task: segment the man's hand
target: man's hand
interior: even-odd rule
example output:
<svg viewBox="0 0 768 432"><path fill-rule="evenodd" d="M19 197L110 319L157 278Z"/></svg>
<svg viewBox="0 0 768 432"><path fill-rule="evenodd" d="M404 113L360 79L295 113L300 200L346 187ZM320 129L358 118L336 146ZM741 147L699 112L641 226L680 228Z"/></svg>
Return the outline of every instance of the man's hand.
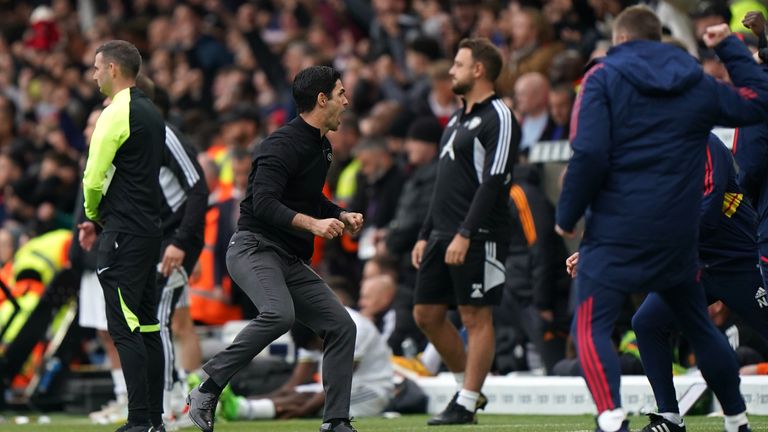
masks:
<svg viewBox="0 0 768 432"><path fill-rule="evenodd" d="M575 237L575 232L573 231L566 231L557 225L556 224L555 229L556 233L560 236L567 239L571 239Z"/></svg>
<svg viewBox="0 0 768 432"><path fill-rule="evenodd" d="M765 18L760 11L749 11L745 16L742 22L743 25L749 29L758 37L762 37L765 32L765 28L766 22Z"/></svg>
<svg viewBox="0 0 768 432"><path fill-rule="evenodd" d="M92 248L97 236L96 232L95 223L88 221L77 225L79 232L78 239L81 247L86 251L90 251Z"/></svg>
<svg viewBox="0 0 768 432"><path fill-rule="evenodd" d="M579 261L579 254L580 253L576 252L566 259L566 268L567 272L572 278L576 278L578 259Z"/></svg>
<svg viewBox="0 0 768 432"><path fill-rule="evenodd" d="M315 235L327 239L332 239L341 235L345 227L344 223L335 218L327 218L329 219L314 220L311 227L311 232Z"/></svg>
<svg viewBox="0 0 768 432"><path fill-rule="evenodd" d="M706 29L706 32L703 36L703 40L708 48L713 48L716 46L731 34L728 24L723 23L718 25L710 26Z"/></svg>
<svg viewBox="0 0 768 432"><path fill-rule="evenodd" d="M418 240L414 246L411 253L412 265L417 269L419 269L421 264L425 249L427 244L427 240Z"/></svg>
<svg viewBox="0 0 768 432"><path fill-rule="evenodd" d="M445 259L445 263L448 265L460 265L464 264L466 256L470 243L470 239L462 236L460 234L456 234L446 250Z"/></svg>
<svg viewBox="0 0 768 432"><path fill-rule="evenodd" d="M354 212L349 212L344 211L340 215L339 219L344 223L344 228L350 235L355 235L359 232L363 225L363 214Z"/></svg>
<svg viewBox="0 0 768 432"><path fill-rule="evenodd" d="M167 277L177 268L181 267L182 264L185 257L185 251L179 248L172 244L170 244L166 247L161 263L161 272L163 276Z"/></svg>

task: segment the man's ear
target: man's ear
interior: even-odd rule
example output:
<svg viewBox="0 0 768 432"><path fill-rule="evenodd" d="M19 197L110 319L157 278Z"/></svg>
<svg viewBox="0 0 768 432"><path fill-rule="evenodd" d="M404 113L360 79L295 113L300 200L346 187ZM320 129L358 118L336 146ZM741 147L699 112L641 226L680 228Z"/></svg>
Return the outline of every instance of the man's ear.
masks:
<svg viewBox="0 0 768 432"><path fill-rule="evenodd" d="M323 93L321 92L320 94L319 92L316 101L316 105L324 108L327 103L327 96Z"/></svg>
<svg viewBox="0 0 768 432"><path fill-rule="evenodd" d="M479 62L475 62L472 68L473 72L473 76L477 79L481 78L485 73L485 67L483 63L478 61Z"/></svg>
<svg viewBox="0 0 768 432"><path fill-rule="evenodd" d="M615 39L614 45L618 45L626 42L630 39L629 38L628 34L625 32L617 32Z"/></svg>

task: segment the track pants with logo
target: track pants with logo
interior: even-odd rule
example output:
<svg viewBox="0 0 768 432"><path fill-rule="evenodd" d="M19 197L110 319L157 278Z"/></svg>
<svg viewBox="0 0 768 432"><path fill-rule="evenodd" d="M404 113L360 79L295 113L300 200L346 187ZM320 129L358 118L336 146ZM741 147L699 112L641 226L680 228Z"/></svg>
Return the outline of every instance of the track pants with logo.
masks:
<svg viewBox="0 0 768 432"><path fill-rule="evenodd" d="M161 420L163 397L163 378L164 358L160 335L160 327L157 317L156 268L159 258L160 238L142 237L120 232L106 232L101 233L97 261L97 274L104 293L108 329L117 349L120 358L128 392L129 407L128 422L144 423L151 419L157 425Z"/></svg>
<svg viewBox="0 0 768 432"><path fill-rule="evenodd" d="M572 326L572 330L584 378L600 413L621 407L619 360L611 339L615 322L630 293L653 292L674 311L672 317L692 347L705 380L718 398L726 415L734 415L745 411L746 407L739 389L738 364L735 353L722 333L714 325L707 314L707 302L704 290L695 277L696 251L695 244L690 247L639 247L635 245L583 244L580 249L580 266L576 277L577 309ZM664 370L670 378L672 361L670 357ZM661 380L664 375L655 378L645 369L651 382ZM642 357L644 346L639 346Z"/></svg>
<svg viewBox="0 0 768 432"><path fill-rule="evenodd" d="M674 319L677 309L665 302L659 294L651 292L633 317L633 328L636 334L644 368L654 391L659 412L679 412L675 390L673 385L671 364L673 360L673 352L669 342L670 332L677 329ZM708 302L722 301L726 306L737 314L760 335L768 336L768 296L763 286L763 282L754 260L743 263L702 269L701 280Z"/></svg>

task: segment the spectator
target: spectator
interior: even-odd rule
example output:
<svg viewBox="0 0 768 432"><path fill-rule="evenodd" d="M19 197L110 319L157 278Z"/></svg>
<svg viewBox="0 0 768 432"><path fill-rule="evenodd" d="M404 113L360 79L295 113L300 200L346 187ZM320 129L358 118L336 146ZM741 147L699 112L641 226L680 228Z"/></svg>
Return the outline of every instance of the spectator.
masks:
<svg viewBox="0 0 768 432"><path fill-rule="evenodd" d="M408 131L405 143L405 148L411 173L403 186L402 193L399 198L393 218L389 224L384 247L386 253L400 259L400 274L407 275L406 280L412 285L415 281L415 270L410 263L410 252L416 242L421 225L428 212L437 171L437 159L439 142L442 132L442 127L434 117L421 117L412 124Z"/></svg>
<svg viewBox="0 0 768 432"><path fill-rule="evenodd" d="M386 141L380 138L368 138L358 145L355 152L355 156L360 162L360 171L358 175L356 193L349 206L350 211L360 212L366 215L363 229L360 236L360 248L358 252L359 258L363 260L371 258L375 254L377 242L383 241L386 228L394 216L397 202L404 183L404 176L387 147Z"/></svg>
<svg viewBox="0 0 768 432"><path fill-rule="evenodd" d="M559 42L553 40L553 30L550 24L546 22L540 11L534 8L524 7L518 12L513 14L511 19L512 41L508 60L496 85L502 95L511 94L516 80L522 75L529 72L537 72L546 74L551 64L553 57L559 52L563 50L563 45Z"/></svg>
<svg viewBox="0 0 768 432"><path fill-rule="evenodd" d="M548 129L552 129L554 125L548 113L548 104L549 84L545 76L537 72L522 74L515 84L515 107L515 113L520 119L522 135L519 152L525 155L534 144L542 139Z"/></svg>
<svg viewBox="0 0 768 432"><path fill-rule="evenodd" d="M445 127L449 120L451 115L458 109L459 105L456 97L452 90L452 80L449 71L451 67L451 62L447 60L438 60L430 66L429 76L430 88L428 94L421 98L409 101L408 105L415 116L433 116L437 118L441 126Z"/></svg>
<svg viewBox="0 0 768 432"><path fill-rule="evenodd" d="M548 96L549 102L549 113L551 121L543 135L541 140L564 140L569 138L571 112L575 96L572 86L569 83L551 88Z"/></svg>

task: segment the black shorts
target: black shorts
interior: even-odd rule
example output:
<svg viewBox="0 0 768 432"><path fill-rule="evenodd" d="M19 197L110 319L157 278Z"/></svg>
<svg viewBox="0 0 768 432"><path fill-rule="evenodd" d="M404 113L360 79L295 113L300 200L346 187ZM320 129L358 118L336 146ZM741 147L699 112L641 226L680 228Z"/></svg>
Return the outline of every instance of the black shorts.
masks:
<svg viewBox="0 0 768 432"><path fill-rule="evenodd" d="M500 304L506 274L504 264L508 249L508 244L495 241L471 240L464 264L459 266L450 266L445 263L446 250L452 239L433 236L429 237L417 278L415 294L415 304L479 305L496 305Z"/></svg>

